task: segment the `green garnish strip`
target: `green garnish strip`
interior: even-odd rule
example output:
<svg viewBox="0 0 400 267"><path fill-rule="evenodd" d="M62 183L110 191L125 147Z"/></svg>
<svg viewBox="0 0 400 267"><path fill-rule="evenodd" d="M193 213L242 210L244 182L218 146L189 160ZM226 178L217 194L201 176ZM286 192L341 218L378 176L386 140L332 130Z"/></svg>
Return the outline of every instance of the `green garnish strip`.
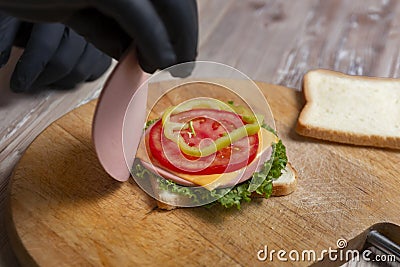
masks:
<svg viewBox="0 0 400 267"><path fill-rule="evenodd" d="M200 148L189 146L179 134L178 136L178 140L177 142L182 152L188 155L199 157L203 157L208 156L228 146L246 136L255 134L259 131L260 127L258 124L248 124L234 130L227 135L221 137L217 139L210 145L203 148Z"/></svg>
<svg viewBox="0 0 400 267"><path fill-rule="evenodd" d="M162 122L164 130L164 135L173 142L177 143L182 152L189 156L202 157L208 156L220 150L229 146L233 143L247 136L255 134L260 130L260 123L264 118L260 115L254 116L249 110L243 107L230 104L228 105L221 101L213 99L198 99L191 101L189 101L177 107L173 106L166 109L162 117ZM199 108L203 107L234 112L242 116L242 119L249 124L243 126L215 140L211 145L201 148L189 146L179 134L174 132L176 130L180 130L187 125L186 124L173 122L170 121L170 116L174 114L190 110L194 108ZM189 126L193 134L195 135L192 121L190 121Z"/></svg>
<svg viewBox="0 0 400 267"><path fill-rule="evenodd" d="M189 127L191 131L191 134L193 134L193 136L196 136L196 134L195 130L193 126L193 121L190 121L189 123Z"/></svg>

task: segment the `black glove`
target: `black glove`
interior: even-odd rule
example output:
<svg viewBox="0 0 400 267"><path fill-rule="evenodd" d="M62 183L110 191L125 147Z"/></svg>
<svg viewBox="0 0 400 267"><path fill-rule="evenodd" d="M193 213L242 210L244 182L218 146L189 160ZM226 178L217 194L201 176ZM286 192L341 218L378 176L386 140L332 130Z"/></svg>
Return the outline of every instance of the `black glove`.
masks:
<svg viewBox="0 0 400 267"><path fill-rule="evenodd" d="M58 88L71 88L81 82L94 80L101 76L111 64L111 58L107 55L100 51L82 37L62 24L56 23L39 23L35 24L22 22L15 18L0 14L0 67L7 63L10 53L13 44L24 46L25 50L18 61L11 78L10 85L11 89L16 92L26 92L49 86L55 86Z"/></svg>
<svg viewBox="0 0 400 267"><path fill-rule="evenodd" d="M0 0L0 9L20 18L35 21L56 21L65 23L85 37L96 46L108 54L118 59L130 44L132 39L137 47L141 67L146 71L152 73L156 70L165 68L175 64L194 60L197 54L198 30L198 23L197 6L195 0L94 0L88 1L80 0ZM189 73L182 73L176 75L186 75Z"/></svg>

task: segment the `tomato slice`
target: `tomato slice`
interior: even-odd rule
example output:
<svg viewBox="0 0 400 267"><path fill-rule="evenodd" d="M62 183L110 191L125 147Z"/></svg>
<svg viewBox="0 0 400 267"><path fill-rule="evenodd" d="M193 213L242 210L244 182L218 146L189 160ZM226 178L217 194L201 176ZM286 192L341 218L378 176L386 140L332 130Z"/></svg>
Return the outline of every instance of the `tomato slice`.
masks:
<svg viewBox="0 0 400 267"><path fill-rule="evenodd" d="M164 136L161 119L154 124L149 133L149 148L152 155L162 167L181 173L194 174L218 174L226 172L231 172L242 168L248 165L256 156L259 143L258 134L245 137L235 142L228 147L222 149L211 155L201 158L185 155L179 148L177 144ZM176 122L191 124L191 127L182 128L179 133L189 146L210 145L210 139L215 140L237 128L241 127L245 124L239 115L235 113L227 111L208 109L195 109L171 116L171 121Z"/></svg>

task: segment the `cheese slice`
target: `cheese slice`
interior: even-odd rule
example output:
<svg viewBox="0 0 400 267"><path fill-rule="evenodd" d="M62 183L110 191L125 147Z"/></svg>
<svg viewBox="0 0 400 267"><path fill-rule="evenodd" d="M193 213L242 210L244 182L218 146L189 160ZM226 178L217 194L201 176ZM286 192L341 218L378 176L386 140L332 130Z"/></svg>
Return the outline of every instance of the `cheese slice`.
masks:
<svg viewBox="0 0 400 267"><path fill-rule="evenodd" d="M219 174L201 175L197 175L185 174L171 171L173 174L181 178L194 184L199 185L209 190L212 190L216 188L221 185L225 185L231 182L237 182L241 176L244 172L246 168L243 168L235 171ZM259 136L259 140L260 144L258 148L256 157L249 165L258 159L264 151L270 147L274 143L278 143L279 139L276 135L265 129L261 128L258 134Z"/></svg>
<svg viewBox="0 0 400 267"><path fill-rule="evenodd" d="M211 191L212 190L219 186L223 184L226 184L233 180L238 178L243 170L244 169L242 169L231 172L219 174L201 175L182 174L184 173L171 172L181 178L192 183L203 187Z"/></svg>

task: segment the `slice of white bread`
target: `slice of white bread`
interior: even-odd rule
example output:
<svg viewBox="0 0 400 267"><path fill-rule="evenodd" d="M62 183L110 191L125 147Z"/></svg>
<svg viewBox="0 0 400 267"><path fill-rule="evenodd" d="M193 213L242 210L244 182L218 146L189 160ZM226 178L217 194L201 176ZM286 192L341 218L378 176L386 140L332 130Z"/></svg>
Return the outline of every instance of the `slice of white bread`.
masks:
<svg viewBox="0 0 400 267"><path fill-rule="evenodd" d="M297 176L298 176L297 172L289 162L282 174L277 180L273 181L273 187L272 196L282 196L290 194L296 190L297 186ZM153 191L156 195L157 199L157 204L159 209L168 210L172 210L178 208L172 204L177 203L177 199L181 198L181 196L177 194L166 191L160 190L157 182L152 183ZM263 196L256 194L254 194L250 197L255 198L259 198Z"/></svg>
<svg viewBox="0 0 400 267"><path fill-rule="evenodd" d="M297 187L297 179L298 175L297 172L290 163L288 163L285 169L282 173L282 174L277 180L273 181L273 187L272 196L283 196L288 195L295 191Z"/></svg>
<svg viewBox="0 0 400 267"><path fill-rule="evenodd" d="M306 103L299 116L296 131L302 135L332 141L357 145L383 147L400 149L400 79L380 78L347 75L337 72L325 70L314 70L307 73L304 78L303 89Z"/></svg>

